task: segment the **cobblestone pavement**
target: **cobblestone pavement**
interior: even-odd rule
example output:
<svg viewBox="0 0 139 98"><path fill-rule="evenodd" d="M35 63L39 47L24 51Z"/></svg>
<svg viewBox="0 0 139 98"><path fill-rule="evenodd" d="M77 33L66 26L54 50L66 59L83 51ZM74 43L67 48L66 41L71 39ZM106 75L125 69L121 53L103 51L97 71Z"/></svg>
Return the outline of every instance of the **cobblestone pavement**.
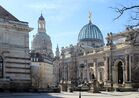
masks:
<svg viewBox="0 0 139 98"><path fill-rule="evenodd" d="M79 92L67 93L68 92L64 92L60 93L48 93L50 94L44 93L0 93L0 98L79 98ZM139 98L139 92L107 92L95 93L81 92L81 98L120 98L118 97L123 98Z"/></svg>

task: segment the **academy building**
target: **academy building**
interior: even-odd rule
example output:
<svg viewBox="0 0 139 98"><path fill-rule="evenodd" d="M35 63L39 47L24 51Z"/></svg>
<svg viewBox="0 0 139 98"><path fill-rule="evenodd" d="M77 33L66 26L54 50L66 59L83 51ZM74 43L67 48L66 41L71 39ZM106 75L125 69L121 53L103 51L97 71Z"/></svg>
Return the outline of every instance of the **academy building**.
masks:
<svg viewBox="0 0 139 98"><path fill-rule="evenodd" d="M56 55L60 57L56 60L55 71L57 68L56 74L55 74L58 78L56 82L62 85L64 90L68 89L68 85L73 85L73 87L76 87L81 84L89 84L96 80L100 87L105 88L132 88L137 87L137 86L139 82L139 75L138 77L139 71L139 30L137 27L136 29L128 28L124 31L119 33L114 34L110 32L106 38L107 42L108 43L104 44L104 40L103 33L98 26L97 26L92 22L91 18L89 18L89 22L83 26L79 32L78 37L78 43L75 45L71 45L67 47L61 49L61 53L62 54Z"/></svg>

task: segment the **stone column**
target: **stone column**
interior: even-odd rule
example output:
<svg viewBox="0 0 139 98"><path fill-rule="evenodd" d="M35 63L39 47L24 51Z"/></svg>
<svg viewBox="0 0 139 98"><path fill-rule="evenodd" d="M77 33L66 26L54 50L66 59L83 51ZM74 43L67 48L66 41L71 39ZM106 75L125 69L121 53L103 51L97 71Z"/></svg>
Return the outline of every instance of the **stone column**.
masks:
<svg viewBox="0 0 139 98"><path fill-rule="evenodd" d="M112 61L113 63L111 56L111 54L108 61L108 73L109 71L108 75L109 73L108 77L110 77L108 79L111 83L112 77Z"/></svg>
<svg viewBox="0 0 139 98"><path fill-rule="evenodd" d="M129 74L130 75L129 71L130 73L129 62L129 55L126 55L125 58L125 73L126 81L129 81L129 76L130 78Z"/></svg>
<svg viewBox="0 0 139 98"><path fill-rule="evenodd" d="M86 62L85 72L86 74L85 73L85 78L88 79L88 67Z"/></svg>
<svg viewBox="0 0 139 98"><path fill-rule="evenodd" d="M108 75L109 77L108 73L109 75L108 68L108 57L105 58L105 64L104 62L105 68L105 76L104 74L105 78L105 81L108 81Z"/></svg>
<svg viewBox="0 0 139 98"><path fill-rule="evenodd" d="M125 71L126 65L124 65L126 64L122 65L123 69L123 84L125 84L126 80L126 74L125 76L126 70Z"/></svg>
<svg viewBox="0 0 139 98"><path fill-rule="evenodd" d="M87 80L90 81L89 74L89 67L87 62Z"/></svg>
<svg viewBox="0 0 139 98"><path fill-rule="evenodd" d="M94 73L96 80L98 79L97 70L97 63L95 59L94 62Z"/></svg>
<svg viewBox="0 0 139 98"><path fill-rule="evenodd" d="M114 84L118 84L117 73L117 66L114 65L113 68L113 82Z"/></svg>
<svg viewBox="0 0 139 98"><path fill-rule="evenodd" d="M132 59L132 55L130 53L129 58L129 81L131 81L131 71Z"/></svg>

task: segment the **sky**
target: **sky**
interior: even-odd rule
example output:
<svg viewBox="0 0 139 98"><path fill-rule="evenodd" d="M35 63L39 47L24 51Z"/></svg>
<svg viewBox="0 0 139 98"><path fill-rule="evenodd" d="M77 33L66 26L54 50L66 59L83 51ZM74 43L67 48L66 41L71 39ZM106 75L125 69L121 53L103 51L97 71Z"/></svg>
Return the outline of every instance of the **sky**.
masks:
<svg viewBox="0 0 139 98"><path fill-rule="evenodd" d="M129 6L139 4L139 0L0 0L0 4L7 10L17 18L22 21L28 22L30 27L34 28L34 30L29 33L30 37L30 48L31 46L31 42L33 38L33 34L34 36L37 32L38 23L37 25L38 18L39 18L41 14L42 13L46 21L46 32L51 38L53 50L54 53L57 45L58 43L59 48L68 46L71 44L75 45L78 41L78 35L82 27L88 23L89 22L88 18L89 12L90 10L92 13L92 23L99 27L105 40L107 33L111 32L116 33L124 31L126 26L127 25L131 23L130 16L131 13L126 13L121 17L117 20L114 21L114 18L118 15L112 7L116 7Z"/></svg>

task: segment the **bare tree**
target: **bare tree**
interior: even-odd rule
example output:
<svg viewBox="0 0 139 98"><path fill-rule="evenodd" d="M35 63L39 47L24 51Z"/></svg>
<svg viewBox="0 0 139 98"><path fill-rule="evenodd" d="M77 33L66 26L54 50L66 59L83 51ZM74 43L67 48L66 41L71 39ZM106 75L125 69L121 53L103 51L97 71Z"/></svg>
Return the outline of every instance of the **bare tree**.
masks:
<svg viewBox="0 0 139 98"><path fill-rule="evenodd" d="M117 8L116 6L116 8L110 7L113 9L118 13L118 16L115 18L113 19L115 20L119 19L122 15L126 13L131 12L130 16L128 17L135 23L133 25L129 25L126 27L131 28L138 27L139 25L139 4L136 5L126 6L121 5L123 6Z"/></svg>
<svg viewBox="0 0 139 98"><path fill-rule="evenodd" d="M42 80L41 79L41 75L39 67L33 67L35 68L31 67L32 72L31 73L32 82L32 86L35 88L39 88L40 86L40 84Z"/></svg>

